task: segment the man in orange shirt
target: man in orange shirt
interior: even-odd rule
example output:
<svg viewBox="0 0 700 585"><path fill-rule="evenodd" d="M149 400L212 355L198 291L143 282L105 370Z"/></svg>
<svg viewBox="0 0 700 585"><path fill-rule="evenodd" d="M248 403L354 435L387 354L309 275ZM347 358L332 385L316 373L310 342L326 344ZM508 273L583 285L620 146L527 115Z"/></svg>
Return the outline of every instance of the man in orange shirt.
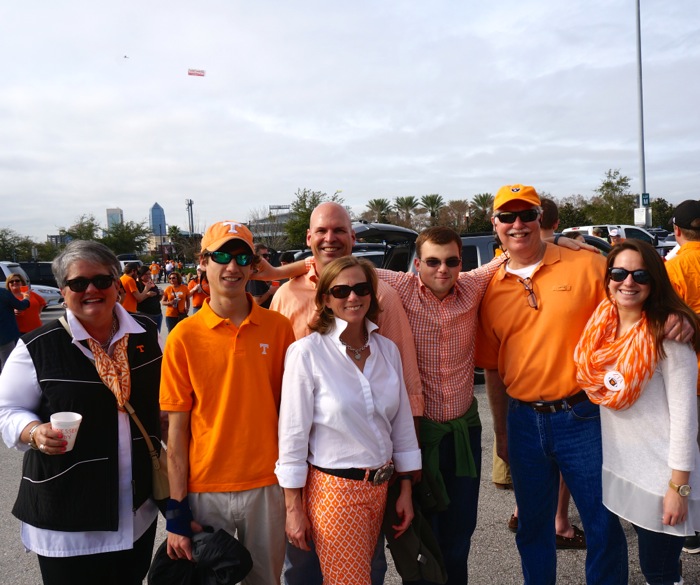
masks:
<svg viewBox="0 0 700 585"><path fill-rule="evenodd" d="M668 274L674 288L681 297L696 313L700 314L700 201L692 200L686 200L675 208L672 220L673 230L676 240L680 247L676 255L665 263ZM700 553L700 538L696 532L695 536L687 537L682 550L694 555ZM698 415L700 418L700 360L699 363L698 390ZM700 446L700 431L697 439Z"/></svg>
<svg viewBox="0 0 700 585"><path fill-rule="evenodd" d="M133 313L137 312L137 304L150 296L156 296L158 293L154 289L156 285L154 283L149 287L140 292L137 285L136 281L139 264L135 262L128 262L124 267L122 276L120 278L125 294L122 300L122 305L128 312Z"/></svg>
<svg viewBox="0 0 700 585"><path fill-rule="evenodd" d="M210 225L203 238L201 263L207 273L211 296L196 314L180 323L170 334L164 352L161 385L161 409L169 413L168 457L171 498L167 508L168 555L172 558L192 558L191 532L204 524L236 534L252 555L253 569L244 582L251 585L268 585L279 581L285 551L285 512L284 497L273 472L278 455L277 430L282 376L286 350L294 340L293 330L287 318L277 313L260 308L245 291L253 258L253 236L245 226L231 220Z"/></svg>
<svg viewBox="0 0 700 585"><path fill-rule="evenodd" d="M540 236L541 201L533 187L520 185L508 185L500 189L495 198L492 222L500 240L508 251L509 258L492 279L481 304L476 363L486 369L487 391L492 410L498 455L510 464L519 515L517 538L525 584L552 585L556 582L556 546L554 525L560 472L570 489L579 511L587 537L586 581L590 584L626 584L628 570L626 540L618 519L602 504L602 447L598 406L591 403L577 384L573 352L588 319L604 296L605 261L600 255L575 253L543 242Z"/></svg>

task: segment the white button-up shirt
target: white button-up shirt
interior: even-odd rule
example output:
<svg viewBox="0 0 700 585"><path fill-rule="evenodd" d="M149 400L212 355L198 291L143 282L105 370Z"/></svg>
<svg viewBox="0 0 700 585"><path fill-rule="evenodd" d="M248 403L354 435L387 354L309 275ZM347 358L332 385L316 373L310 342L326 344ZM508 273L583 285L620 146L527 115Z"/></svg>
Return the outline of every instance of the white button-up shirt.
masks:
<svg viewBox="0 0 700 585"><path fill-rule="evenodd" d="M403 381L401 360L396 344L376 332L377 326L366 320L370 352L362 372L339 339L348 324L337 317L335 327L327 334L314 333L293 343L287 351L282 388L279 429L279 457L275 472L282 487L297 488L305 486L309 464L331 469L362 468L376 469L392 459L398 472L421 469L421 455L416 436L407 392Z"/></svg>

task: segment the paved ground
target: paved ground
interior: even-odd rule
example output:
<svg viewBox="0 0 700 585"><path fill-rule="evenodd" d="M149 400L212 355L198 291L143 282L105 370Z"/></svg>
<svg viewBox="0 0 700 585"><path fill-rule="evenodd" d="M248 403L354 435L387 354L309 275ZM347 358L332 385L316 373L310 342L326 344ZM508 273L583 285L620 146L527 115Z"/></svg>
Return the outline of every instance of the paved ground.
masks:
<svg viewBox="0 0 700 585"><path fill-rule="evenodd" d="M473 540L470 558L470 583L474 585L491 584L504 585L523 583L513 534L508 531L506 522L512 512L514 501L513 493L496 490L490 482L490 464L493 444L491 418L483 386L478 386L476 390L483 426L483 458L484 462L478 523ZM0 583L19 585L39 585L41 581L35 557L30 553L25 553L19 539L19 522L9 513L15 498L21 470L21 454L0 447L0 484L3 488L0 494L0 541L5 543L0 552ZM585 583L584 571L585 551L559 551L558 556L558 585L579 585ZM630 550L630 584L637 585L645 582L638 569L636 539L634 532L629 524L625 524ZM684 553L682 557L684 569L685 585L700 584L700 555L688 555ZM387 585L397 585L401 582L392 566L385 581ZM575 509L572 505L572 518L575 524L581 525ZM162 521L159 525L159 539L163 538Z"/></svg>

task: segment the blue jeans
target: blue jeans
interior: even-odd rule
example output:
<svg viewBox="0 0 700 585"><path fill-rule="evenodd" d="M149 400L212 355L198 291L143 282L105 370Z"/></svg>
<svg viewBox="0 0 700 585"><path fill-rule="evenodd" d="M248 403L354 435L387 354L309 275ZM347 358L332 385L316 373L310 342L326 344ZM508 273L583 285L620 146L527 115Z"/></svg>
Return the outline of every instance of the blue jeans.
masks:
<svg viewBox="0 0 700 585"><path fill-rule="evenodd" d="M509 458L518 511L519 528L516 537L525 583L535 585L556 585L556 557L555 520L560 472L570 490L579 512L585 530L587 543L586 578L587 585L626 584L628 576L627 542L618 517L607 510L602 504L602 447L599 408L587 400L561 411L552 413L540 413L516 400L510 399L507 423Z"/></svg>
<svg viewBox="0 0 700 585"><path fill-rule="evenodd" d="M283 570L282 585L322 585L323 581L319 560L313 542L310 542L311 552L304 551L288 543L286 547L286 553ZM384 535L380 534L371 563L371 585L383 585L387 568L387 564L384 549Z"/></svg>
<svg viewBox="0 0 700 585"><path fill-rule="evenodd" d="M469 432L470 442L477 473L476 477L460 477L456 475L456 458L453 432L448 434L441 440L439 447L440 468L450 502L447 510L427 516L431 523L431 527L442 552L448 579L445 585L466 585L468 581L468 559L472 536L476 527L481 469L481 441L482 427L470 427ZM426 585L432 582L424 580L405 582L406 583Z"/></svg>
<svg viewBox="0 0 700 585"><path fill-rule="evenodd" d="M668 534L653 532L633 525L638 537L640 567L647 582L651 585L672 585L680 580L680 557L685 538Z"/></svg>

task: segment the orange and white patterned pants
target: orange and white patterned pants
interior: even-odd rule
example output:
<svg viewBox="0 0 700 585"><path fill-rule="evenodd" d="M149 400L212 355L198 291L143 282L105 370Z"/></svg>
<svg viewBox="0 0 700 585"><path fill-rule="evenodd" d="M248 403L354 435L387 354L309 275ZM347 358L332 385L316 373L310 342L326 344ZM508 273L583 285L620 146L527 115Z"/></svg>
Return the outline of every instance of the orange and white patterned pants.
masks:
<svg viewBox="0 0 700 585"><path fill-rule="evenodd" d="M385 508L388 482L376 487L371 482L346 479L328 475L310 466L305 492L307 509L312 529L312 535L320 562L324 585L371 585L370 573L371 561L377 543Z"/></svg>

